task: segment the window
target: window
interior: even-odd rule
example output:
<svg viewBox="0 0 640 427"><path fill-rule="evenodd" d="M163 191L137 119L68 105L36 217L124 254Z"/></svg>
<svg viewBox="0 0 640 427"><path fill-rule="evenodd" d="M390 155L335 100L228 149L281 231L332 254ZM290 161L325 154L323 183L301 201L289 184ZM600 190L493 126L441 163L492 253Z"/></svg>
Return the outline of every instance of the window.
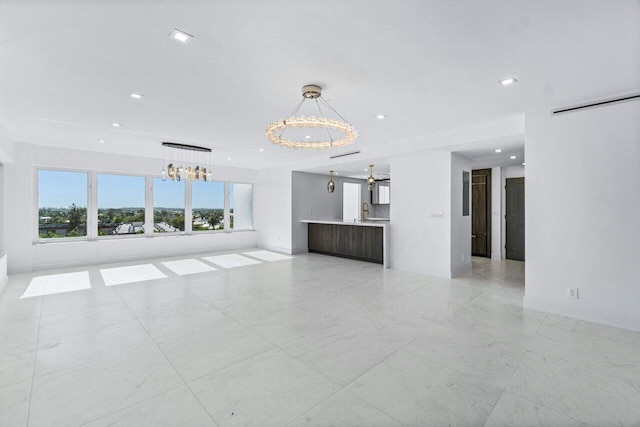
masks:
<svg viewBox="0 0 640 427"><path fill-rule="evenodd" d="M224 230L224 182L214 182L192 181L192 232L216 230Z"/></svg>
<svg viewBox="0 0 640 427"><path fill-rule="evenodd" d="M98 225L98 236L119 235L144 234L145 230L145 178L137 176L98 174L97 179Z"/></svg>
<svg viewBox="0 0 640 427"><path fill-rule="evenodd" d="M63 238L90 239L124 236L151 236L155 234L199 233L204 232L253 230L253 184L209 181L164 181L160 178L89 171L82 172L74 171L38 169L36 181L38 218L38 238L46 240Z"/></svg>
<svg viewBox="0 0 640 427"><path fill-rule="evenodd" d="M185 231L185 185L183 181L164 181L160 178L155 178L153 188L154 218L154 233L167 233Z"/></svg>
<svg viewBox="0 0 640 427"><path fill-rule="evenodd" d="M87 236L87 173L63 171L38 170L38 212L39 238L62 238Z"/></svg>
<svg viewBox="0 0 640 427"><path fill-rule="evenodd" d="M230 215L230 220L229 229L243 230L252 229L252 184L248 184L230 183L229 199Z"/></svg>

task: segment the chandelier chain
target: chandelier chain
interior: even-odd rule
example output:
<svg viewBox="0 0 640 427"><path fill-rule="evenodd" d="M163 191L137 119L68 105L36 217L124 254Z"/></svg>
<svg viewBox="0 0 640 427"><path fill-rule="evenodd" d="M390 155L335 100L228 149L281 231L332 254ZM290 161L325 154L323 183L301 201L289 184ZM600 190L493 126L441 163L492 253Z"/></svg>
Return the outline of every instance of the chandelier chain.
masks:
<svg viewBox="0 0 640 427"><path fill-rule="evenodd" d="M347 120L334 109L323 97L319 97L324 104L326 106L330 109L341 119L348 124L350 124L348 120Z"/></svg>
<svg viewBox="0 0 640 427"><path fill-rule="evenodd" d="M289 116L290 117L294 117L295 115L299 110L306 99L306 98L303 97L302 99L296 107ZM286 118L284 122L285 126L284 127L278 136L279 138L282 137L282 136L284 132L287 128L286 123Z"/></svg>
<svg viewBox="0 0 640 427"><path fill-rule="evenodd" d="M333 144L333 138L329 128L328 127L324 128L326 129L329 139L331 147ZM318 98L315 99L315 100L320 114L322 118L325 118L324 114L321 109L320 104L318 101Z"/></svg>

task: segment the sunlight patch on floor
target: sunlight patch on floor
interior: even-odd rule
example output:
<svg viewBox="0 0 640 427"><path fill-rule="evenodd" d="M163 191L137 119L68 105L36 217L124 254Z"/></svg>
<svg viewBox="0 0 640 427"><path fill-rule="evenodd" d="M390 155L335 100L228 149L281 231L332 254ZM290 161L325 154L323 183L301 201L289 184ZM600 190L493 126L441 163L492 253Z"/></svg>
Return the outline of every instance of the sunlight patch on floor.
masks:
<svg viewBox="0 0 640 427"><path fill-rule="evenodd" d="M270 262L272 261L276 261L292 259L294 257L290 256L265 250L258 250L260 251L243 252L244 255L250 256L261 260Z"/></svg>
<svg viewBox="0 0 640 427"><path fill-rule="evenodd" d="M202 258L208 261L223 268L232 268L255 264L259 264L262 262L237 254L226 254L228 255L211 256Z"/></svg>
<svg viewBox="0 0 640 427"><path fill-rule="evenodd" d="M195 259L184 259L186 260L181 260L162 262L162 266L163 265L179 276L193 274L216 271L217 269L202 262Z"/></svg>
<svg viewBox="0 0 640 427"><path fill-rule="evenodd" d="M90 289L91 285L88 271L51 275L34 277L25 291L21 298L27 298L81 290Z"/></svg>
<svg viewBox="0 0 640 427"><path fill-rule="evenodd" d="M105 269L101 269L100 271L106 286L111 286L164 278L168 277L157 268L151 264L142 264L133 266L121 267Z"/></svg>

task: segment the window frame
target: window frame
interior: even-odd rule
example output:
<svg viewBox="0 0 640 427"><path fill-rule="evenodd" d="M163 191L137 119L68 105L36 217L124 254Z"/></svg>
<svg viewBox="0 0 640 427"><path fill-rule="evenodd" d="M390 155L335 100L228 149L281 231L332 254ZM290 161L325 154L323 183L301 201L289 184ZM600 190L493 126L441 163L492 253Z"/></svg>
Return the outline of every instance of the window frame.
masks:
<svg viewBox="0 0 640 427"><path fill-rule="evenodd" d="M150 206L152 221L152 226L149 230L150 237L174 236L181 235L190 235L191 202L191 187L186 180L178 181L171 181L174 182L181 182L184 186L184 230L181 230L170 232L155 233L155 202L154 198L155 194L155 180L158 179L165 183L171 180L167 179L164 179L159 175L150 175L151 185L149 198L150 200Z"/></svg>
<svg viewBox="0 0 640 427"><path fill-rule="evenodd" d="M227 223L230 227L231 209L230 205L231 201L230 192L231 184L244 184L252 186L251 199L251 227L241 229L229 228L228 232L254 231L254 217L255 195L254 191L255 183L248 182L234 181L225 181L225 214L228 215L228 219L225 215L225 232L227 229Z"/></svg>
<svg viewBox="0 0 640 427"><path fill-rule="evenodd" d="M208 182L215 183L219 183L223 184L223 228L215 230L207 230L193 231L193 181L189 181L190 193L190 202L191 206L190 210L191 214L189 225L190 229L188 234L193 235L216 234L227 232L227 228L228 222L225 215L227 210L226 207L228 197L226 193L226 187L228 181L218 181L213 179L210 181L206 181L207 184ZM186 229L186 223L185 226Z"/></svg>
<svg viewBox="0 0 640 427"><path fill-rule="evenodd" d="M162 179L161 174L145 174L115 171L53 166L33 164L33 173L34 191L33 195L34 217L33 244L42 244L130 239L137 239L145 237L155 238L241 232L254 231L255 207L255 182L223 180L213 178L212 182L222 183L224 187L224 228L216 230L193 231L192 226L193 217L192 198L192 181L184 180L184 202L185 220L184 231L161 233L154 233L154 179ZM39 192L39 170L57 172L69 172L82 173L86 175L87 212L85 236L54 238L41 238L39 232ZM98 194L98 175L107 175L144 178L145 182L145 234L110 235L98 236L98 211L99 207ZM251 185L251 228L235 229L230 228L230 194L231 184L242 184ZM147 227L147 223L153 226Z"/></svg>
<svg viewBox="0 0 640 427"><path fill-rule="evenodd" d="M95 240L127 239L132 238L141 238L146 237L148 233L147 220L148 201L147 192L147 176L140 174L129 174L113 172L95 171L95 228ZM110 175L114 176L137 177L143 178L144 182L144 204L143 208L145 212L145 219L144 224L145 232L141 234L108 235L100 236L98 227L99 211L99 190L98 175Z"/></svg>
<svg viewBox="0 0 640 427"><path fill-rule="evenodd" d="M74 242L87 241L91 240L92 220L90 211L92 187L91 177L92 171L86 169L74 168L68 168L52 167L40 165L34 165L34 177L35 189L34 194L35 216L34 220L35 224L33 235L34 242L40 244L55 243ZM44 238L40 237L39 226L39 221L40 217L39 212L40 208L39 203L40 185L39 174L39 170L55 172L63 172L82 173L86 175L86 183L87 187L86 192L87 213L86 222L86 236L81 236L54 238Z"/></svg>

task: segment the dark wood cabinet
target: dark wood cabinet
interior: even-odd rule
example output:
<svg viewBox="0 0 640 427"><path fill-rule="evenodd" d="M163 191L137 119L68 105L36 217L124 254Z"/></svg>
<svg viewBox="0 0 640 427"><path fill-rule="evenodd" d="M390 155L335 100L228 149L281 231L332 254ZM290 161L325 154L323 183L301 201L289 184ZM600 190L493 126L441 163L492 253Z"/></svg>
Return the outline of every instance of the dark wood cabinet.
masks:
<svg viewBox="0 0 640 427"><path fill-rule="evenodd" d="M383 227L330 224L308 223L308 251L350 258L383 264Z"/></svg>

